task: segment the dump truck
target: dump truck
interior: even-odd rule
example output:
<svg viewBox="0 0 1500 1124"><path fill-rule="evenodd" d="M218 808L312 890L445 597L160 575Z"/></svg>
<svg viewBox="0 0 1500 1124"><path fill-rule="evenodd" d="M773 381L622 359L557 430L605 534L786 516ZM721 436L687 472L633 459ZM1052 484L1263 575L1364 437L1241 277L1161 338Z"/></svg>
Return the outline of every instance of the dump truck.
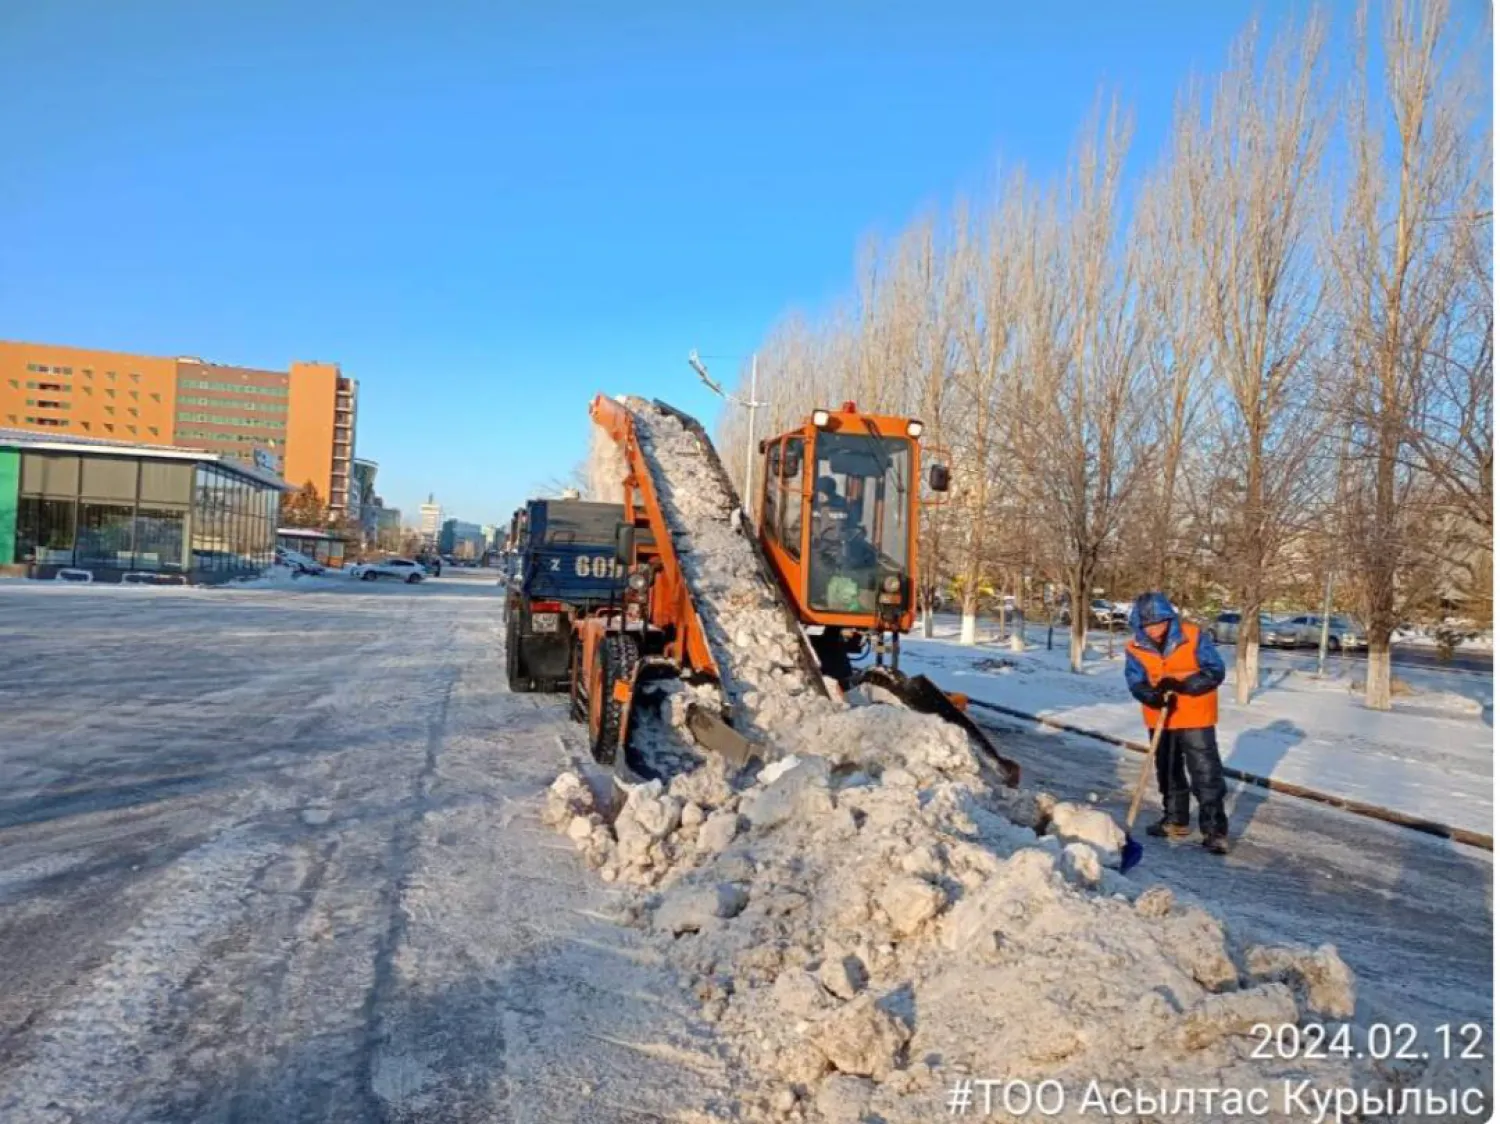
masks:
<svg viewBox="0 0 1500 1124"><path fill-rule="evenodd" d="M587 725L594 759L636 776L652 776L650 764L631 745L634 714L653 681L671 676L704 688L687 707L687 724L698 745L743 763L756 749L736 724L705 622L721 620L725 607L684 565L677 545L691 534L660 467L643 448L644 431L663 418L675 419L690 440L672 455L692 461L687 472L717 500L710 516L747 540L760 585L796 640L794 665L777 672L795 677L801 689L829 696L829 679L842 691L867 684L910 709L937 715L963 729L982 760L997 768L1004 784L1017 785L1020 767L997 751L987 735L966 713L962 697L947 695L924 676L907 676L899 669L900 637L914 624L919 507L937 501L950 485L947 465L930 465L923 497L920 420L862 413L850 402L836 410L816 409L798 429L760 443L765 478L755 521L740 516L744 507L710 439L699 422L660 401L616 400L598 394L590 405L591 418L613 441L625 466L614 555L626 574L618 608L575 620L571 661L573 714ZM855 672L851 655L874 655L873 665Z"/></svg>
<svg viewBox="0 0 1500 1124"><path fill-rule="evenodd" d="M571 681L571 639L576 622L589 614L605 611L618 601L624 586L625 568L616 558L616 534L624 515L623 505L568 499L532 499L513 515L507 544L516 562L515 576L508 581L505 640L508 677L512 691L566 691Z"/></svg>

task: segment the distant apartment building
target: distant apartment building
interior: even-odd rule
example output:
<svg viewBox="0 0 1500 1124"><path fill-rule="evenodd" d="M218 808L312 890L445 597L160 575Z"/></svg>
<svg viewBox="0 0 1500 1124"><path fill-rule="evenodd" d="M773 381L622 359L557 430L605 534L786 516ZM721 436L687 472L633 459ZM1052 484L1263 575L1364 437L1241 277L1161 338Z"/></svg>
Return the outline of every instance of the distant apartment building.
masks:
<svg viewBox="0 0 1500 1124"><path fill-rule="evenodd" d="M375 540L381 547L388 549L398 549L402 536L401 513L399 508L378 505L375 514Z"/></svg>
<svg viewBox="0 0 1500 1124"><path fill-rule="evenodd" d="M428 501L419 507L419 516L418 531L425 544L431 547L436 548L443 521L441 505L435 501L434 496L430 492Z"/></svg>
<svg viewBox="0 0 1500 1124"><path fill-rule="evenodd" d="M295 362L284 372L209 363L197 357L162 358L44 344L0 341L0 426L70 436L201 449L267 468L299 488L310 480L336 516L349 515L357 509L353 470L357 383L343 375L337 363Z"/></svg>
<svg viewBox="0 0 1500 1124"><path fill-rule="evenodd" d="M378 470L378 464L371 460L356 457L352 466L351 502L350 512L360 529L362 538L367 544L375 539L377 511L382 502L375 489L375 480Z"/></svg>
<svg viewBox="0 0 1500 1124"><path fill-rule="evenodd" d="M439 534L439 551L444 554L451 554L464 559L477 558L483 553L484 547L480 525L451 518L442 522Z"/></svg>

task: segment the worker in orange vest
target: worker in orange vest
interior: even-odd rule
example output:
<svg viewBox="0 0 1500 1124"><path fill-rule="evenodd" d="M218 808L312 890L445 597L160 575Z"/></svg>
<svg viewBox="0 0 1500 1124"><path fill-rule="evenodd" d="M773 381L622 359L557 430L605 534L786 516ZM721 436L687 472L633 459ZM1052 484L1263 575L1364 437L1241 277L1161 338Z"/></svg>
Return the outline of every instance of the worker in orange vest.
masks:
<svg viewBox="0 0 1500 1124"><path fill-rule="evenodd" d="M1183 839L1189 834L1190 794L1197 800L1203 847L1220 856L1228 852L1228 824L1224 806L1226 790L1216 736L1218 715L1217 692L1226 672L1214 642L1194 623L1183 621L1164 593L1150 591L1137 597L1129 617L1133 636L1126 646L1126 681L1132 695L1141 703L1147 728L1154 731L1163 708L1167 711L1166 725L1156 755L1156 770L1164 811L1161 821L1147 828L1149 835Z"/></svg>

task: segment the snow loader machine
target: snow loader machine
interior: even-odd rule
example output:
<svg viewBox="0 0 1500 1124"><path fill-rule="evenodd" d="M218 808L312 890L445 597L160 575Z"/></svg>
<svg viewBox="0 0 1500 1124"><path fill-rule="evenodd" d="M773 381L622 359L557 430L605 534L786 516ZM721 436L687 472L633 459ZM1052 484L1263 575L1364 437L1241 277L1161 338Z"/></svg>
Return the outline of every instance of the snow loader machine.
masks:
<svg viewBox="0 0 1500 1124"><path fill-rule="evenodd" d="M657 400L644 407L675 418L692 437L703 466L724 498L724 517L752 545L762 583L785 615L788 631L799 636L800 676L810 689L827 697L829 679L842 691L866 684L918 712L933 714L964 729L981 760L1009 787L1019 784L1020 766L1000 753L966 711L966 699L943 692L928 677L900 672L900 637L914 626L919 512L923 503L939 502L949 486L949 469L938 462L928 468L926 500L921 485L921 421L864 413L848 402L837 410L815 409L801 427L760 443L763 484L757 505L744 505L700 422ZM686 575L674 544L685 528L672 527L629 406L600 394L591 402L590 418L612 439L624 460L623 519L617 531L615 556L627 576L616 607L577 620L574 629L572 708L575 719L587 723L592 756L625 776L654 777L652 765L631 748L632 717L651 680L669 677L719 685L719 705L689 702L685 719L698 745L740 766L758 753L755 744L737 730L703 621L714 611ZM856 671L851 656L873 656L873 665ZM740 510L756 511L755 527Z"/></svg>

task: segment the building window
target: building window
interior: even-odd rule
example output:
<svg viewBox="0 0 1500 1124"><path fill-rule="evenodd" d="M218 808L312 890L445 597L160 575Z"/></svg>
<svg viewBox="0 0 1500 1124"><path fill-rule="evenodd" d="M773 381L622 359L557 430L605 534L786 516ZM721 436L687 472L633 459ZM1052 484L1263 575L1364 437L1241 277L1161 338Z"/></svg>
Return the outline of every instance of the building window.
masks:
<svg viewBox="0 0 1500 1124"><path fill-rule="evenodd" d="M104 423L104 429L108 432L114 432L114 425L110 423Z"/></svg>
<svg viewBox="0 0 1500 1124"><path fill-rule="evenodd" d="M81 373L86 377L92 377L94 372L92 368L86 368L88 367L82 369Z"/></svg>
<svg viewBox="0 0 1500 1124"><path fill-rule="evenodd" d="M104 407L106 413L110 415L115 414L115 407L111 406Z"/></svg>
<svg viewBox="0 0 1500 1124"><path fill-rule="evenodd" d="M130 416L138 416L138 409L132 407L127 409Z"/></svg>
<svg viewBox="0 0 1500 1124"><path fill-rule="evenodd" d="M117 378L116 372L112 371L108 371L106 374L108 379L113 380Z"/></svg>
<svg viewBox="0 0 1500 1124"><path fill-rule="evenodd" d="M115 397L115 390L111 388L107 388L105 392L107 396L111 398Z"/></svg>
<svg viewBox="0 0 1500 1124"><path fill-rule="evenodd" d="M131 389L130 393L130 397L134 400L138 400L139 396L139 392Z"/></svg>
<svg viewBox="0 0 1500 1124"><path fill-rule="evenodd" d="M180 510L142 507L137 513L135 535L135 564L137 568L149 570L178 570L182 568L184 537L184 512Z"/></svg>
<svg viewBox="0 0 1500 1124"><path fill-rule="evenodd" d="M273 386L249 383L236 383L189 379L183 379L178 384L181 389L229 391L239 393L283 398L287 396L287 389L285 385Z"/></svg>
<svg viewBox="0 0 1500 1124"><path fill-rule="evenodd" d="M9 382L11 387L16 389L20 388L19 380L15 379L11 379Z"/></svg>
<svg viewBox="0 0 1500 1124"><path fill-rule="evenodd" d="M14 562L44 565L68 565L73 559L75 505L73 501L22 495L17 504Z"/></svg>
<svg viewBox="0 0 1500 1124"><path fill-rule="evenodd" d="M127 568L131 565L133 546L133 507L116 503L80 502L79 509L76 554L76 564Z"/></svg>
<svg viewBox="0 0 1500 1124"><path fill-rule="evenodd" d="M127 429L129 433L133 434L137 434L137 427L133 425L127 425Z"/></svg>
<svg viewBox="0 0 1500 1124"><path fill-rule="evenodd" d="M150 434L154 436L159 434L158 427L154 426L148 427Z"/></svg>
<svg viewBox="0 0 1500 1124"><path fill-rule="evenodd" d="M138 382L141 377L139 373L131 372L129 377L133 381Z"/></svg>

